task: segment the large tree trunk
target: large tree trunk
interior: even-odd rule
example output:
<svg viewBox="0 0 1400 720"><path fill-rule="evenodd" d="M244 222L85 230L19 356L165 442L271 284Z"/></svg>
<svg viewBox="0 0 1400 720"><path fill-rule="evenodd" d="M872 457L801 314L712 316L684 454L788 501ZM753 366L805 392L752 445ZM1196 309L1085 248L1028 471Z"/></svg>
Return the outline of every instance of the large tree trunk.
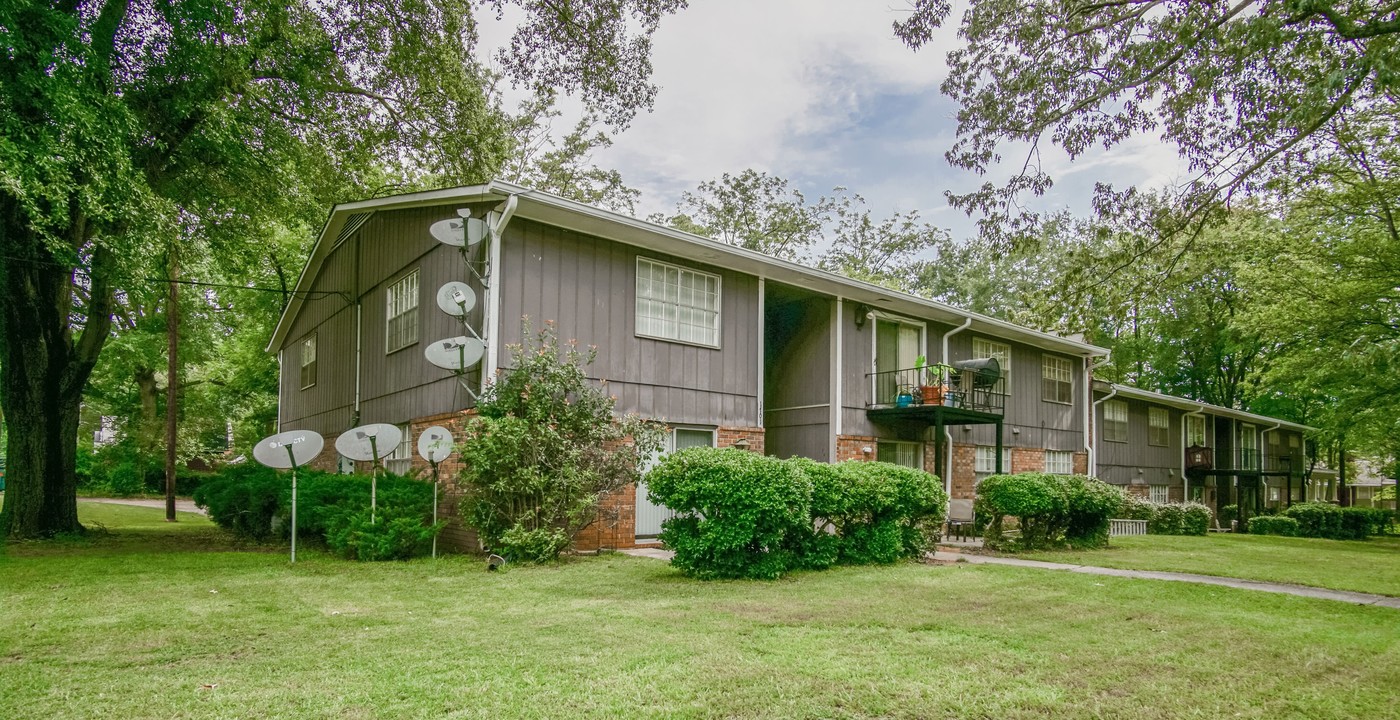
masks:
<svg viewBox="0 0 1400 720"><path fill-rule="evenodd" d="M0 537L19 539L51 537L56 534L83 532L76 513L76 440L82 391L110 330L113 293L109 280L110 253L100 245L93 248L85 219L75 211L70 228L73 248L91 250L88 270L80 282L41 241L15 222L15 215L6 211L0 219L8 256L0 264L0 354L0 399L10 424L7 444L6 493L0 516ZM75 340L70 323L76 310L74 300L78 286L88 298L81 309L87 311L81 334Z"/></svg>

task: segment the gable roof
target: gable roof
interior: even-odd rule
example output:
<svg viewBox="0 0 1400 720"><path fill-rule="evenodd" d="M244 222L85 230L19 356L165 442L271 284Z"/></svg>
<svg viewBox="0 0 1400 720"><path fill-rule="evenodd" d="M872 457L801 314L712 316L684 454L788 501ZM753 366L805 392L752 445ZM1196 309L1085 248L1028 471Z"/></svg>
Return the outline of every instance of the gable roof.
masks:
<svg viewBox="0 0 1400 720"><path fill-rule="evenodd" d="M1112 392L1115 396L1142 400L1192 412L1203 411L1215 415L1229 417L1258 424L1271 425L1277 424L1279 428L1307 432L1316 431L1313 427L1271 417L1146 390L1130 386L1102 381L1094 381L1094 392L1106 395Z"/></svg>
<svg viewBox="0 0 1400 720"><path fill-rule="evenodd" d="M869 305L876 309L959 325L970 320L969 332L980 331L1035 346L1082 357L1107 356L1109 349L1033 329L917 296L770 256L503 181L494 180L486 184L458 187L338 204L331 211L296 284L296 289L269 341L266 351L275 352L281 345L301 307L302 299L331 250L362 224L373 212L502 200L515 196L518 201L515 216L703 263L727 267L737 271Z"/></svg>

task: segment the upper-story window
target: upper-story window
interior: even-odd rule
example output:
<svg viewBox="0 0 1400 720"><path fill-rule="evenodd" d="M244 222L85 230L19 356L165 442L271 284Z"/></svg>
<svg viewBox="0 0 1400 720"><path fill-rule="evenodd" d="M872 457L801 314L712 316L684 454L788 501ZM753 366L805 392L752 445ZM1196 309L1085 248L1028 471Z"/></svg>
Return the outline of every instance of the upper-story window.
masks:
<svg viewBox="0 0 1400 720"><path fill-rule="evenodd" d="M1128 406L1125 401L1117 400L1109 400L1104 403L1104 418L1103 437L1105 441L1120 442L1128 442Z"/></svg>
<svg viewBox="0 0 1400 720"><path fill-rule="evenodd" d="M719 276L639 257L637 261L636 335L714 347L719 347L720 297L721 284Z"/></svg>
<svg viewBox="0 0 1400 720"><path fill-rule="evenodd" d="M302 341L300 356L300 377L302 390L308 388L316 384L317 376L317 337L314 333Z"/></svg>
<svg viewBox="0 0 1400 720"><path fill-rule="evenodd" d="M419 276L418 271L414 270L389 286L386 293L386 353L391 353L414 344L418 341L418 316Z"/></svg>
<svg viewBox="0 0 1400 720"><path fill-rule="evenodd" d="M1289 434L1288 439L1288 446L1292 449L1297 449L1299 446L1299 439L1297 435L1293 434Z"/></svg>
<svg viewBox="0 0 1400 720"><path fill-rule="evenodd" d="M1149 407L1149 444L1156 446L1165 446L1169 444L1170 426L1169 412L1166 408L1158 407Z"/></svg>
<svg viewBox="0 0 1400 720"><path fill-rule="evenodd" d="M1053 474L1073 474L1073 465L1074 453L1071 451L1064 451L1046 450L1044 459L1045 463L1045 472Z"/></svg>
<svg viewBox="0 0 1400 720"><path fill-rule="evenodd" d="M1072 404L1072 364L1069 359L1051 355L1042 355L1042 397L1043 401Z"/></svg>
<svg viewBox="0 0 1400 720"><path fill-rule="evenodd" d="M1010 393L1011 350L1009 345L984 338L973 337L973 358L995 358L998 362L1000 368L1001 378L999 382L1000 392Z"/></svg>
<svg viewBox="0 0 1400 720"><path fill-rule="evenodd" d="M1188 447L1193 446L1206 446L1206 420L1204 416L1196 415L1185 415L1186 435L1186 444Z"/></svg>

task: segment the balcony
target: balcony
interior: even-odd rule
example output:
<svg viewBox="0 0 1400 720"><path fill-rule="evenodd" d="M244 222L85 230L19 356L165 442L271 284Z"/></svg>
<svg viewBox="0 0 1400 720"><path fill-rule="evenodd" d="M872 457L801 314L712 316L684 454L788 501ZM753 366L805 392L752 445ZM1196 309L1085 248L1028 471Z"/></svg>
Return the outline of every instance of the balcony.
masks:
<svg viewBox="0 0 1400 720"><path fill-rule="evenodd" d="M905 419L944 423L1000 423L1005 411L1006 397L1003 379L994 360L959 363L965 367L935 365L871 373L866 375L868 385L867 414L873 419Z"/></svg>

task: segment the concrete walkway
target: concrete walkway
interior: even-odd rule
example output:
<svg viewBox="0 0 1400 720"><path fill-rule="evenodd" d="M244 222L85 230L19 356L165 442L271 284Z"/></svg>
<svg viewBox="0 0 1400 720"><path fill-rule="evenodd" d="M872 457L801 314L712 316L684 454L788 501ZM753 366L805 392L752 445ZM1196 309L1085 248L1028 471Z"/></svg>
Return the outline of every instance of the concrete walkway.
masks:
<svg viewBox="0 0 1400 720"><path fill-rule="evenodd" d="M1060 570L1094 575L1195 583L1283 594L1400 609L1400 598L1357 592L1343 591L1289 584L1258 581L1187 573L1131 570L1047 562L1022 559L940 551L929 556L937 562L966 562L970 564L991 564L1049 570Z"/></svg>
<svg viewBox="0 0 1400 720"><path fill-rule="evenodd" d="M134 506L161 509L165 509L165 500L161 499L131 498L80 498L81 501ZM184 500L176 499L176 510L180 512L186 512L200 514L207 514L204 510L200 508L191 500Z"/></svg>
<svg viewBox="0 0 1400 720"><path fill-rule="evenodd" d="M674 551L666 550L659 547L644 547L638 548L623 549L618 551L623 554L638 557L642 557L661 560L670 561L675 555Z"/></svg>

